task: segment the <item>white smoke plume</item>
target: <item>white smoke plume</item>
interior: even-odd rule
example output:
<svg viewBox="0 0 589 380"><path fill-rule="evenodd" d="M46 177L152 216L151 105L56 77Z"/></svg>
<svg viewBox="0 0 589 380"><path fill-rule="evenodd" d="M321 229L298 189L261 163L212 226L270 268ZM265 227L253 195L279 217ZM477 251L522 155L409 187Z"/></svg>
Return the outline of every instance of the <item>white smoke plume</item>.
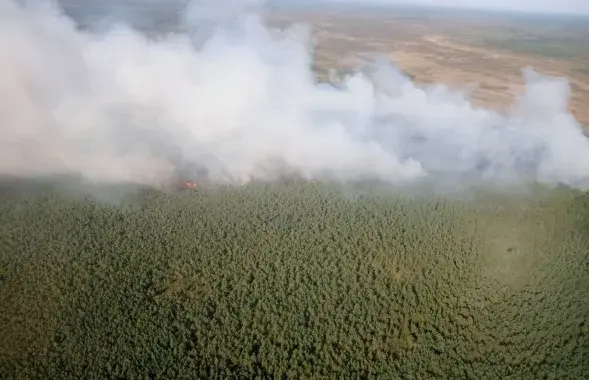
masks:
<svg viewBox="0 0 589 380"><path fill-rule="evenodd" d="M313 77L309 39L304 27L282 31L268 29L250 8L258 2L233 2L222 8L223 1L194 3L187 14L188 32L152 39L122 24L103 31L82 31L56 7L33 2L23 5L10 0L0 4L0 175L41 175L74 173L94 181L125 181L156 185L172 178L181 170L201 173L214 181L245 182L254 179L269 179L286 172L312 179L358 180L375 179L396 184L426 179L457 181L484 180L509 183L524 178L546 183L585 187L589 176L589 141L568 109L569 87L567 80L539 75L531 69L524 69L527 89L507 115L473 106L466 95L441 86L416 86L390 63L376 63L372 70L347 77L339 87L317 83Z"/></svg>

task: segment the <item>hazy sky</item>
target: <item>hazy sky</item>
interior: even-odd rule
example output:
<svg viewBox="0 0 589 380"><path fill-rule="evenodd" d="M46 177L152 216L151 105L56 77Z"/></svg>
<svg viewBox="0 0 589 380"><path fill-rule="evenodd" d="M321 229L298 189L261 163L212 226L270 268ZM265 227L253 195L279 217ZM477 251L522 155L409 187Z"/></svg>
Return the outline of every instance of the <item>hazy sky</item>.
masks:
<svg viewBox="0 0 589 380"><path fill-rule="evenodd" d="M498 10L517 10L535 12L562 13L578 13L589 14L589 0L325 0L333 2L345 2L389 4L404 4L427 5L445 6L471 8L478 8Z"/></svg>

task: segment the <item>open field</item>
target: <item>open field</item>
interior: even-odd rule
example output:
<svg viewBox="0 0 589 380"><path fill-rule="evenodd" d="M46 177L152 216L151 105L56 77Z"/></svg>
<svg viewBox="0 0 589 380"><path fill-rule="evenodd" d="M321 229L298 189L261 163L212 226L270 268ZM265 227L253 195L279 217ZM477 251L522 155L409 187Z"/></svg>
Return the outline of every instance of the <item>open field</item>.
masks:
<svg viewBox="0 0 589 380"><path fill-rule="evenodd" d="M589 52L589 22L585 19L537 18L541 16L498 15L483 13L432 11L397 8L390 10L356 10L334 12L319 8L305 11L289 10L287 14L277 10L268 14L271 22L282 25L294 22L310 23L316 44L316 67L324 77L327 70L334 68L348 70L369 62L376 56L385 56L394 61L407 73L419 82L447 84L471 90L477 104L503 109L511 104L522 89L521 68L531 66L543 73L567 77L572 87L572 110L583 125L589 125Z"/></svg>
<svg viewBox="0 0 589 380"><path fill-rule="evenodd" d="M0 372L3 378L224 378L231 377L346 378L359 376L414 379L455 378L490 379L583 379L589 377L589 322L586 303L589 298L589 197L572 191L536 189L530 197L481 194L470 201L423 197L405 197L383 189L354 189L318 183L252 184L242 188L215 188L171 194L143 190L117 200L116 205L70 196L25 180L19 184L3 183L0 201L0 326Z"/></svg>
<svg viewBox="0 0 589 380"><path fill-rule="evenodd" d="M589 18L566 16L534 16L485 12L417 9L400 7L387 9L371 8L296 7L291 9L279 6L265 13L269 23L282 26L298 22L310 25L316 46L314 63L321 79L326 80L329 69L350 70L370 62L376 57L385 57L394 61L408 74L419 82L445 84L471 91L476 104L493 107L502 110L511 105L522 89L521 69L530 65L542 73L566 77L571 82L572 94L571 108L581 125L589 126L589 65ZM187 1L182 0L164 8L154 3L151 8L145 4L116 7L118 16L149 34L155 34L176 29L181 21L181 12ZM85 3L74 0L62 0L68 7L68 13L79 19L93 19L107 11L95 12L97 16L88 16Z"/></svg>

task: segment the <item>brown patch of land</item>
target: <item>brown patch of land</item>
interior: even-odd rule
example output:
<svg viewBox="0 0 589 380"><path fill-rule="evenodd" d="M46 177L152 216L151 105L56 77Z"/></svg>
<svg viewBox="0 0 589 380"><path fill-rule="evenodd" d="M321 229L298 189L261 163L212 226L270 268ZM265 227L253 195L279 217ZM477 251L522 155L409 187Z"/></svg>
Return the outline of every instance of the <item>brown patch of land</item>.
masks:
<svg viewBox="0 0 589 380"><path fill-rule="evenodd" d="M325 77L328 69L350 70L369 62L376 56L386 56L398 64L400 68L420 83L440 83L471 90L475 104L501 110L510 106L523 89L522 69L529 66L545 74L567 77L571 85L571 110L582 125L589 125L589 86L589 46L585 42L589 37L589 26L558 20L529 20L475 17L462 13L454 15L433 16L428 13L408 13L402 10L383 12L329 12L325 11L274 13L270 14L270 21L282 25L294 22L302 22L310 25L315 44L315 65L320 77Z"/></svg>

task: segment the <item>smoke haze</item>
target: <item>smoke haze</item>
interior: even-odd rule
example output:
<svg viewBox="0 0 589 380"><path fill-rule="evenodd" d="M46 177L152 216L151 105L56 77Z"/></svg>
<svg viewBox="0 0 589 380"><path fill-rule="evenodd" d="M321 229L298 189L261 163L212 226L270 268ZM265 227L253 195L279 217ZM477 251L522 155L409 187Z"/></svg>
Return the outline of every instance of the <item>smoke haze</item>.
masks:
<svg viewBox="0 0 589 380"><path fill-rule="evenodd" d="M99 31L81 30L56 7L31 1L25 6L5 0L0 7L0 175L32 175L77 174L90 181L129 182L158 186L183 172L198 173L214 181L241 183L256 179L272 179L288 173L308 178L350 181L374 179L396 184L427 180L454 182L488 181L494 183L515 183L522 179L585 188L589 185L589 141L568 109L570 89L566 79L542 76L530 68L523 70L527 88L507 114L472 106L467 95L440 85L419 87L388 62L377 62L369 69L346 77L340 86L316 83L313 72L310 39L304 26L281 31L268 29L254 12L260 1L234 1L228 2L198 1L191 4L184 15L185 32L151 38L121 23Z"/></svg>

